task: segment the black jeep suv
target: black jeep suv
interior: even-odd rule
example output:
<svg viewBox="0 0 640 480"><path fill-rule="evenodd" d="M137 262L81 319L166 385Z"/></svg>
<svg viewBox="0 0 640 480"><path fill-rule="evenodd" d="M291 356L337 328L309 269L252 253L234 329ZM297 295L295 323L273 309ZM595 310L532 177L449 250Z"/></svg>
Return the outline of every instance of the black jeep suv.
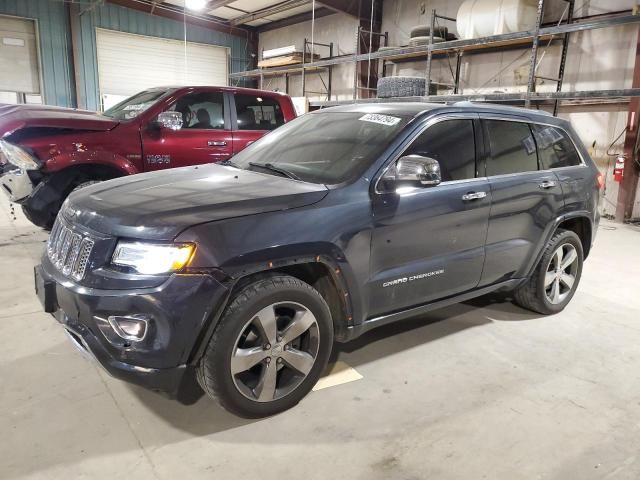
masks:
<svg viewBox="0 0 640 480"><path fill-rule="evenodd" d="M97 359L112 375L176 397L194 376L204 391L238 415L257 417L273 414L294 406L309 392L326 366L334 340L345 342L370 329L494 291L512 291L517 304L545 315L561 311L574 295L597 228L597 206L602 178L569 123L537 111L473 104L437 105L418 103L340 106L305 115L262 138L223 165L195 166L113 180L77 191L67 199L52 231L42 262L35 270L36 290L47 312L52 312L78 347Z"/></svg>

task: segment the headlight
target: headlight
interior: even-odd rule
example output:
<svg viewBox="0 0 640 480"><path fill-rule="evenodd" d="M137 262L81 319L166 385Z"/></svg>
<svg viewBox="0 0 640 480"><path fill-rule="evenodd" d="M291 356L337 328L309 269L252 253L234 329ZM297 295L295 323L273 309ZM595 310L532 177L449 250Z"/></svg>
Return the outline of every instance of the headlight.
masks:
<svg viewBox="0 0 640 480"><path fill-rule="evenodd" d="M40 168L40 164L33 156L23 149L15 145L3 140L0 140L0 152L6 161L23 170L35 170Z"/></svg>
<svg viewBox="0 0 640 480"><path fill-rule="evenodd" d="M182 244L164 245L121 241L117 245L112 258L112 264L120 266L130 267L140 274L154 274L169 273L178 271L185 267L190 261L195 250L195 245L191 244Z"/></svg>

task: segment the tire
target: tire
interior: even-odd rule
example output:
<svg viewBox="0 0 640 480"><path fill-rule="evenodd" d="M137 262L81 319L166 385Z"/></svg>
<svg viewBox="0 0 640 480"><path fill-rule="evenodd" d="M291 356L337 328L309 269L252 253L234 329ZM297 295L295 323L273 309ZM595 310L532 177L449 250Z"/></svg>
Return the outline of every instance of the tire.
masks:
<svg viewBox="0 0 640 480"><path fill-rule="evenodd" d="M259 418L276 414L293 407L312 389L327 365L333 342L333 325L330 310L321 295L307 283L288 275L273 275L253 282L239 290L226 308L197 368L197 379L204 391L228 411L246 418ZM294 335L297 330L286 330L294 324L299 326L299 330L306 328L301 335L291 339L286 334ZM294 369L287 359L297 360L303 359L301 371ZM273 388L269 388L269 378L273 378Z"/></svg>
<svg viewBox="0 0 640 480"><path fill-rule="evenodd" d="M387 98L413 96L425 96L426 82L424 77L412 77L396 76L394 77L384 77L379 79L377 85L377 94L378 98Z"/></svg>
<svg viewBox="0 0 640 480"><path fill-rule="evenodd" d="M421 37L430 37L431 30L430 25L419 25L414 27L410 31L410 38ZM446 38L448 34L448 28L445 26L436 26L434 29L434 37L441 37Z"/></svg>
<svg viewBox="0 0 640 480"><path fill-rule="evenodd" d="M49 192L42 195L34 190L34 194L22 205L22 209L25 216L31 223L49 232L52 228L58 213L67 196L72 192L93 184L100 183L100 180L81 180L77 179L63 186L56 185L52 188L40 183L35 189L42 189L46 188ZM60 191L67 192L61 195L57 193L50 193Z"/></svg>
<svg viewBox="0 0 640 480"><path fill-rule="evenodd" d="M85 187L100 183L103 181L99 180L89 180L81 183L80 183L72 189L71 193L72 193Z"/></svg>
<svg viewBox="0 0 640 480"><path fill-rule="evenodd" d="M572 231L559 229L549 241L538 264L527 282L518 288L514 293L515 302L523 308L546 315L557 313L563 310L571 300L578 286L581 276L583 265L583 250L581 241L577 234ZM557 268L557 253L562 248L562 255L559 268ZM571 251L575 252L576 257L573 263L567 263L572 256ZM572 277L571 288L567 286L568 277ZM567 264L567 268L562 268L563 264ZM558 295L554 295L557 291Z"/></svg>
<svg viewBox="0 0 640 480"><path fill-rule="evenodd" d="M37 210L33 209L28 205L21 205L23 212L25 216L32 224L45 230L46 231L50 231L53 226L58 211L61 206L57 206L57 209L49 210Z"/></svg>
<svg viewBox="0 0 640 480"><path fill-rule="evenodd" d="M426 46L430 44L431 40L432 39L428 36L424 37L414 37L409 40L408 45L413 47L418 46ZM433 40L434 44L444 42L445 38L437 36L434 36Z"/></svg>

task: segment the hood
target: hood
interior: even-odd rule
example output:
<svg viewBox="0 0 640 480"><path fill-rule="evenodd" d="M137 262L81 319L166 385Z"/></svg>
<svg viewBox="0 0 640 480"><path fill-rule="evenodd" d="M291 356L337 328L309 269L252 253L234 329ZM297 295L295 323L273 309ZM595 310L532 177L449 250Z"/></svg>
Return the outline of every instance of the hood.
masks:
<svg viewBox="0 0 640 480"><path fill-rule="evenodd" d="M68 128L84 130L104 131L112 129L120 123L95 112L75 109L40 105L10 105L0 104L0 138L5 137L20 129L31 127L41 127Z"/></svg>
<svg viewBox="0 0 640 480"><path fill-rule="evenodd" d="M328 189L323 185L313 184L257 172L237 169L232 167L212 164L201 166L178 168L120 178L86 187L70 195L63 212L64 216L79 224L101 233L121 237L154 240L170 241L186 228L203 223L230 218L300 207L316 203L327 195Z"/></svg>

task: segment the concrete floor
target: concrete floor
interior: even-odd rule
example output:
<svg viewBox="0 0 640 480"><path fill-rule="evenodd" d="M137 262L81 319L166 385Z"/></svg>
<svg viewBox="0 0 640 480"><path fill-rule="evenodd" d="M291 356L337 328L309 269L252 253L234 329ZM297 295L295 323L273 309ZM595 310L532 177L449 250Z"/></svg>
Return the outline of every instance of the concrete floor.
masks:
<svg viewBox="0 0 640 480"><path fill-rule="evenodd" d="M582 281L574 300L562 314L542 318L496 298L486 298L438 311L428 316L378 330L349 345L338 347L336 357L354 367L364 379L311 393L297 408L272 418L256 421L239 420L205 398L189 408L113 379L81 356L68 342L55 320L42 312L33 291L32 267L37 261L46 236L19 215L13 221L4 195L0 195L0 410L0 478L149 478L172 479L219 478L390 479L547 479L640 478L640 297L640 229L604 223L599 230L596 247L586 265Z"/></svg>

